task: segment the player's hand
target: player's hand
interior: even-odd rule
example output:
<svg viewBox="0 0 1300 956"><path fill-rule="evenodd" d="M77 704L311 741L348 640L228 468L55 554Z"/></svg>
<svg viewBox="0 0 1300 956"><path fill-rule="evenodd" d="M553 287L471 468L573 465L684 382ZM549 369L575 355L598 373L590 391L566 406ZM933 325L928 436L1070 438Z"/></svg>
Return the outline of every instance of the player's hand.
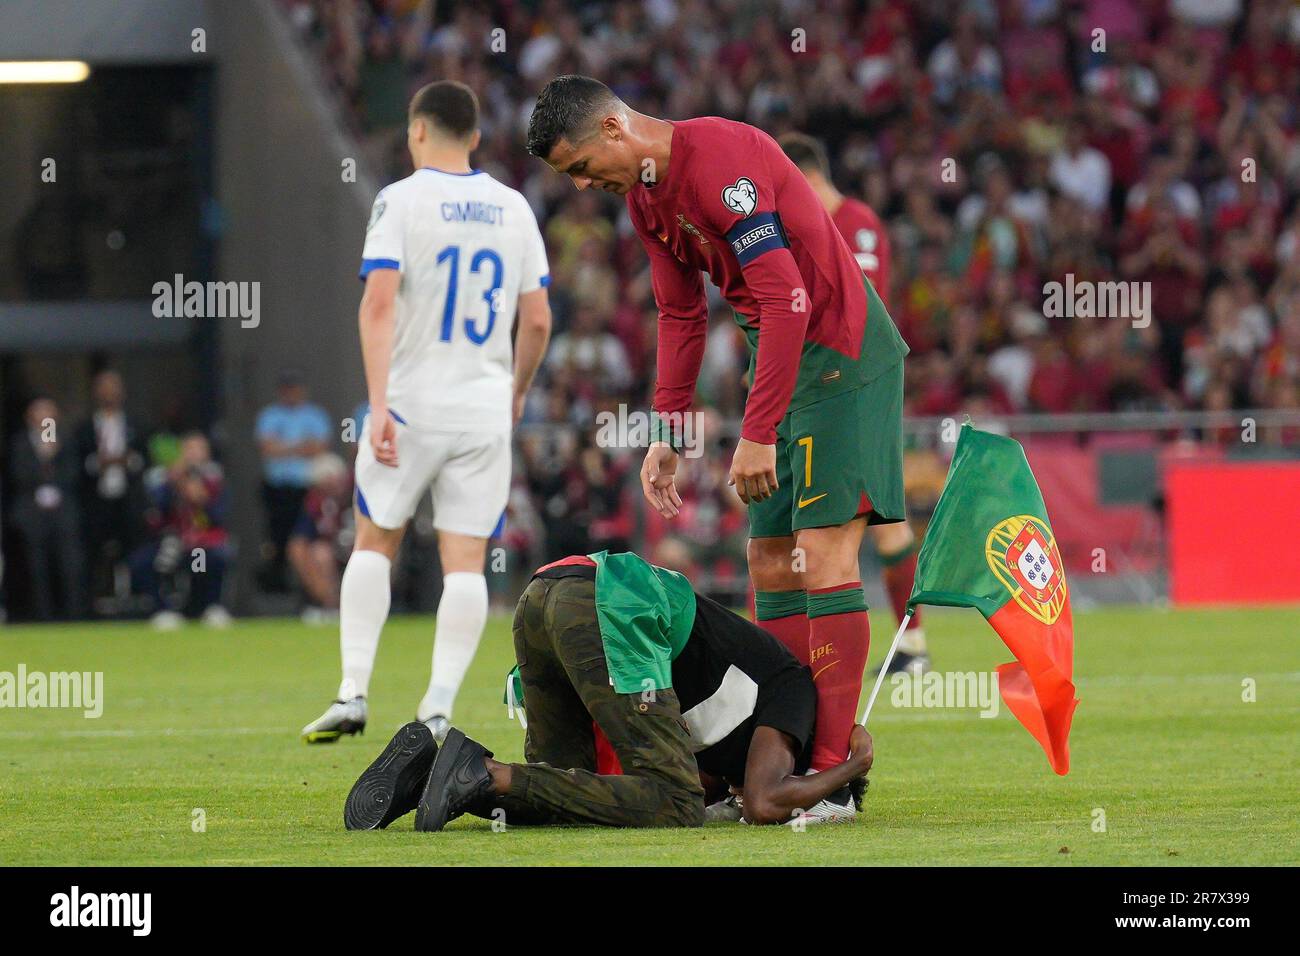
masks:
<svg viewBox="0 0 1300 956"><path fill-rule="evenodd" d="M373 407L371 413L370 443L375 458L380 464L390 467L397 467L398 459L396 421L389 413L386 407Z"/></svg>
<svg viewBox="0 0 1300 956"><path fill-rule="evenodd" d="M653 508L664 518L671 518L677 515L682 505L682 500L675 487L675 475L679 458L678 454L666 442L652 442L648 450L640 474L644 496Z"/></svg>
<svg viewBox="0 0 1300 956"><path fill-rule="evenodd" d="M512 426L517 426L521 420L525 409L527 394L525 393L514 394L512 405Z"/></svg>
<svg viewBox="0 0 1300 956"><path fill-rule="evenodd" d="M729 473L728 484L734 487L742 502L749 504L769 498L778 488L776 473L776 445L764 445L741 438L738 443Z"/></svg>
<svg viewBox="0 0 1300 956"><path fill-rule="evenodd" d="M861 772L865 773L870 770L874 759L874 752L873 739L864 726L856 724L851 732L849 745L850 751L850 759L861 764Z"/></svg>

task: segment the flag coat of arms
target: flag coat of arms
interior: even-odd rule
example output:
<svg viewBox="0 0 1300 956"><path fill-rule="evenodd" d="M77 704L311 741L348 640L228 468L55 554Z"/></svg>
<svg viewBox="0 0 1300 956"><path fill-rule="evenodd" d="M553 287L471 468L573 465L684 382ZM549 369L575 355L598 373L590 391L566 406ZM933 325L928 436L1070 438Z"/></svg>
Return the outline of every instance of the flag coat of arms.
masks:
<svg viewBox="0 0 1300 956"><path fill-rule="evenodd" d="M921 604L978 608L1017 659L998 667L1000 693L1009 710L1042 746L1055 772L1064 775L1069 769L1068 735L1077 702L1073 682L1073 629L1065 572L1040 491L1018 441L978 430L963 424L945 485L920 551L909 607Z"/></svg>

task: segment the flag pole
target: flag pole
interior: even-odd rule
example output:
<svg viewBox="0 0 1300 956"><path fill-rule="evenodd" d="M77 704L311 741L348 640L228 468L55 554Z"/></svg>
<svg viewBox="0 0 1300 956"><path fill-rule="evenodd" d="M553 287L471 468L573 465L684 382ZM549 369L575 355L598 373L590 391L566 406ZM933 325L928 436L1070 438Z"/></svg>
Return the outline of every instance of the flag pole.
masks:
<svg viewBox="0 0 1300 956"><path fill-rule="evenodd" d="M879 669L877 678L865 709L858 723L865 726L868 718L887 673L888 668L895 655L903 634L913 616L913 612L910 608L902 621L884 660Z"/></svg>

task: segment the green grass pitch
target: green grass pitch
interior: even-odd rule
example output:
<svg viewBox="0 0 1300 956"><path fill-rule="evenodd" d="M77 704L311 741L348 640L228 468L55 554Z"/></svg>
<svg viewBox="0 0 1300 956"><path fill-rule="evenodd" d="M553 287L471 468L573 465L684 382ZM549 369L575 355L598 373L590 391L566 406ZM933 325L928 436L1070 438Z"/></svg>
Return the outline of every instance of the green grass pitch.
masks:
<svg viewBox="0 0 1300 956"><path fill-rule="evenodd" d="M688 831L490 828L486 821L463 817L441 835L415 834L410 815L382 833L345 833L341 807L351 783L400 723L409 719L427 679L432 620L395 618L386 629L373 681L370 731L332 746L305 747L296 732L328 702L337 682L337 631L282 621L242 622L224 633L192 628L164 635L135 624L0 629L0 671L103 671L105 706L98 720L68 710L0 709L0 865L181 864L608 864L1031 864L1035 865L1292 864L1298 863L1300 696L1300 609L1172 611L1126 608L1076 614L1076 674L1081 702L1074 720L1071 775L1055 777L1037 745L1006 711L989 720L972 710L894 709L886 686L872 724L877 753L866 815L853 825L792 830L719 824ZM457 722L505 758L519 758L523 735L499 701L511 656L508 617L494 615L458 705ZM987 670L1010 656L976 612L929 611L927 629L937 664L945 670ZM874 612L872 664L882 657L894 628L888 613ZM1254 681L1255 702L1243 701L1244 680Z"/></svg>

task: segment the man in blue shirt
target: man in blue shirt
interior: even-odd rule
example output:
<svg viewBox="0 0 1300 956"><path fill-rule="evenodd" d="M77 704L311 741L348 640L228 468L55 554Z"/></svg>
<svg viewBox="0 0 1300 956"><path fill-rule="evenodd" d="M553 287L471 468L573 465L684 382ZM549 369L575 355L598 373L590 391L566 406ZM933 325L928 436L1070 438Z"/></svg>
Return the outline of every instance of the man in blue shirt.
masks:
<svg viewBox="0 0 1300 956"><path fill-rule="evenodd" d="M276 401L262 409L257 420L255 432L263 462L263 496L267 512L270 541L274 549L270 564L271 583L282 590L287 539L301 511L302 503L310 485L310 461L330 447L331 423L326 410L308 400L308 392L297 370L284 370L278 379Z"/></svg>

